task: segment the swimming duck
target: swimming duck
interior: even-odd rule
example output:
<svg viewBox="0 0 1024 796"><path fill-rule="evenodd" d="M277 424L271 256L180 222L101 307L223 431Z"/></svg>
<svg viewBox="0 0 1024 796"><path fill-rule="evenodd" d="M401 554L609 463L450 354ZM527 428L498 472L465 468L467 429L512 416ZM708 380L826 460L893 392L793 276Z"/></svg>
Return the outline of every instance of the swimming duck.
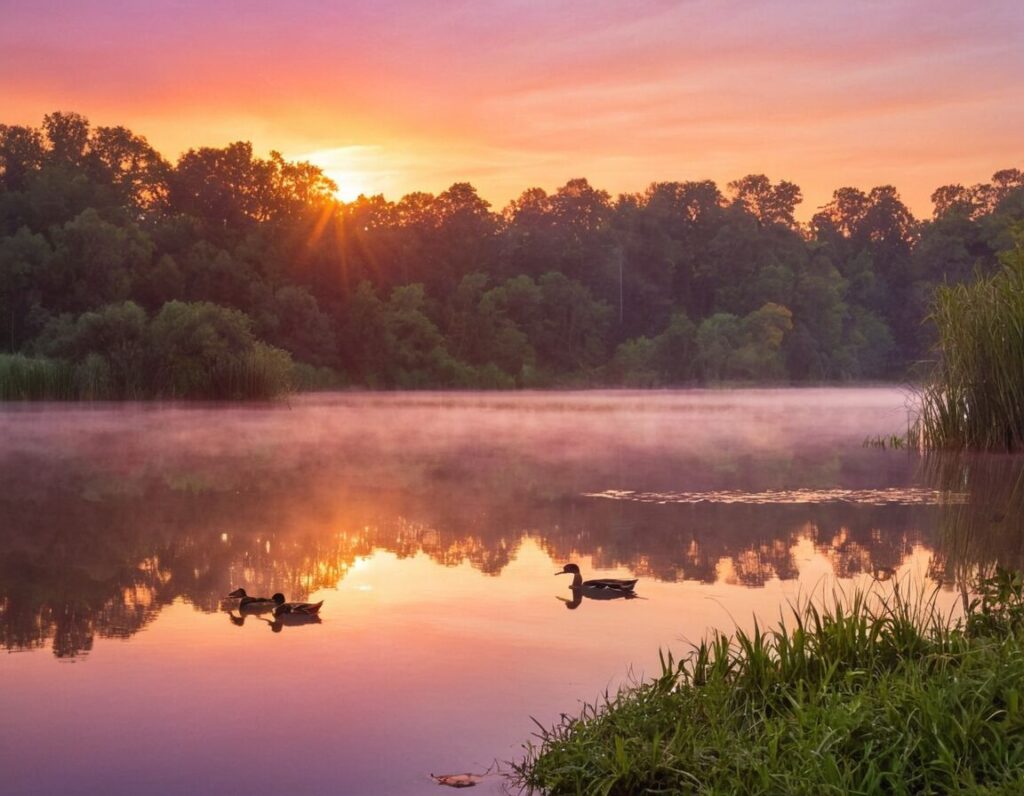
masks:
<svg viewBox="0 0 1024 796"><path fill-rule="evenodd" d="M295 602L286 602L284 595L280 593L275 593L272 598L275 605L274 612L275 617L279 617L282 615L317 615L324 601L315 603Z"/></svg>
<svg viewBox="0 0 1024 796"><path fill-rule="evenodd" d="M262 608L269 611L274 606L275 602L274 598L256 597L248 596L243 588L238 588L227 595L228 598L240 598L239 609L245 609L252 611Z"/></svg>
<svg viewBox="0 0 1024 796"><path fill-rule="evenodd" d="M573 591L582 590L586 597L600 599L612 599L618 596L634 596L634 588L638 579L595 579L583 581L578 565L570 563L565 565L561 571L555 573L555 575L570 574L574 575L571 587Z"/></svg>

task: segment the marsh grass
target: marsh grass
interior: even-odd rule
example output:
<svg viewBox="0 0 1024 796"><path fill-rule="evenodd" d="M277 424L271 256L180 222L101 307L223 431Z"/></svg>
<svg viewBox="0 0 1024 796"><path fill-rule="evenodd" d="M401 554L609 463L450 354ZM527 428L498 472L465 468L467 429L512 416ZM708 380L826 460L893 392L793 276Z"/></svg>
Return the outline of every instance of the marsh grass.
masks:
<svg viewBox="0 0 1024 796"><path fill-rule="evenodd" d="M257 342L249 353L225 360L206 370L188 369L186 378L181 378L182 370L175 374L167 385L158 392L176 397L221 400L267 400L287 394L294 390L292 360L286 352Z"/></svg>
<svg viewBox="0 0 1024 796"><path fill-rule="evenodd" d="M268 400L288 395L296 389L293 362L287 352L257 343L248 353L218 362L211 366L198 361L184 361L171 367L155 368L135 374L129 379L114 377L107 359L97 354L90 354L77 364L55 359L32 358L21 355L0 355L0 401L53 401L145 399Z"/></svg>
<svg viewBox="0 0 1024 796"><path fill-rule="evenodd" d="M605 697L550 729L541 727L537 743L527 744L525 758L512 766L520 787L554 794L725 793L765 794L930 793L1019 793L1024 783L1024 586L1019 575L999 571L981 582L963 617L944 616L931 597L904 591L835 593L824 608L808 602L793 607L773 628L711 634L680 662L664 654L660 677Z"/></svg>
<svg viewBox="0 0 1024 796"><path fill-rule="evenodd" d="M1024 444L1024 237L1018 237L1016 249L1003 255L1003 270L990 277L979 277L974 283L940 286L936 291L930 316L938 334L937 348L939 357L933 374L921 391L919 403L919 418L914 430L915 441L920 447L989 450L1019 450Z"/></svg>
<svg viewBox="0 0 1024 796"><path fill-rule="evenodd" d="M74 367L66 363L54 360L27 357L17 354L0 354L0 400L6 401L19 400L76 400L79 396L79 387Z"/></svg>
<svg viewBox="0 0 1024 796"><path fill-rule="evenodd" d="M898 450L908 446L908 437L900 435L891 434L889 435L877 435L865 438L862 447Z"/></svg>

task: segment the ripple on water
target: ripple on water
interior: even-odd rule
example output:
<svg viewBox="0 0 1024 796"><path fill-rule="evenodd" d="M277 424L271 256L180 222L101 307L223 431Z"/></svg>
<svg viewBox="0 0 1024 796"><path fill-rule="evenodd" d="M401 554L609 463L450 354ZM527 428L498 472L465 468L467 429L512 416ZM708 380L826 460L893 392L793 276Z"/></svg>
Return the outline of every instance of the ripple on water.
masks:
<svg viewBox="0 0 1024 796"><path fill-rule="evenodd" d="M940 505L961 504L967 501L966 493L911 487L876 489L814 489L768 490L757 492L729 490L686 492L643 492L610 489L599 492L584 493L584 497L591 497L632 502L666 504L672 503L685 504L708 503L737 504L809 504L842 503L880 506L887 505Z"/></svg>

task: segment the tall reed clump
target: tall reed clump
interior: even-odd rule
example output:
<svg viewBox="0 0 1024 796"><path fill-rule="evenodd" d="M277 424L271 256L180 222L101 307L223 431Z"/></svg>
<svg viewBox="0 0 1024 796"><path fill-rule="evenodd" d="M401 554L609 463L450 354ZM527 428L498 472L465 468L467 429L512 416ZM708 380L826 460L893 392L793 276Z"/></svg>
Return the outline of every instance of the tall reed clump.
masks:
<svg viewBox="0 0 1024 796"><path fill-rule="evenodd" d="M21 355L0 355L0 401L45 401L169 399L228 400L269 400L288 395L295 390L293 364L289 353L257 342L247 353L223 359L211 366L203 367L198 362L189 362L168 372L155 368L136 379L137 385L128 390L112 377L110 366L101 355L90 354L77 364L44 358L32 358Z"/></svg>
<svg viewBox="0 0 1024 796"><path fill-rule="evenodd" d="M549 794L730 793L761 794L1021 792L1024 775L1024 582L1019 575L1001 571L977 584L977 595L959 620L941 614L931 598L906 596L905 592L838 594L824 609L806 602L772 628L709 636L681 662L663 654L661 677L622 691L539 733L539 743L527 745L525 758L512 766L519 786Z"/></svg>
<svg viewBox="0 0 1024 796"><path fill-rule="evenodd" d="M937 329L939 358L932 377L921 392L918 421L913 431L917 443L924 448L995 450L1018 450L1024 447L1024 233L1024 229L1018 233L1016 248L1002 256L1003 269L993 276L980 278L969 284L947 285L937 288L930 317Z"/></svg>
<svg viewBox="0 0 1024 796"><path fill-rule="evenodd" d="M76 400L80 395L74 367L66 362L54 360L28 357L18 354L0 354L0 401L27 400Z"/></svg>
<svg viewBox="0 0 1024 796"><path fill-rule="evenodd" d="M290 355L286 351L258 342L246 353L226 361L211 372L202 392L198 397L207 397L217 399L233 399L267 400L293 392L293 364Z"/></svg>

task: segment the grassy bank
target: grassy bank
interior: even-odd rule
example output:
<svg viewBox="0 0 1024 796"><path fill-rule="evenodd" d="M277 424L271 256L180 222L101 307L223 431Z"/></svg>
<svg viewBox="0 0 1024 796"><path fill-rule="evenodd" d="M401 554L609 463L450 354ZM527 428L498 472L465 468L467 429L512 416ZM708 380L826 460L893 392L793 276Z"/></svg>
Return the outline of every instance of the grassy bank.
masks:
<svg viewBox="0 0 1024 796"><path fill-rule="evenodd" d="M553 794L713 793L784 794L867 793L1020 793L1024 787L1024 605L1021 576L1001 571L977 584L979 595L962 620L942 616L931 601L895 595L885 600L860 593L846 599L839 595L825 610L805 604L772 629L711 636L681 662L665 656L661 677L607 698L541 734L515 769L522 786Z"/></svg>

